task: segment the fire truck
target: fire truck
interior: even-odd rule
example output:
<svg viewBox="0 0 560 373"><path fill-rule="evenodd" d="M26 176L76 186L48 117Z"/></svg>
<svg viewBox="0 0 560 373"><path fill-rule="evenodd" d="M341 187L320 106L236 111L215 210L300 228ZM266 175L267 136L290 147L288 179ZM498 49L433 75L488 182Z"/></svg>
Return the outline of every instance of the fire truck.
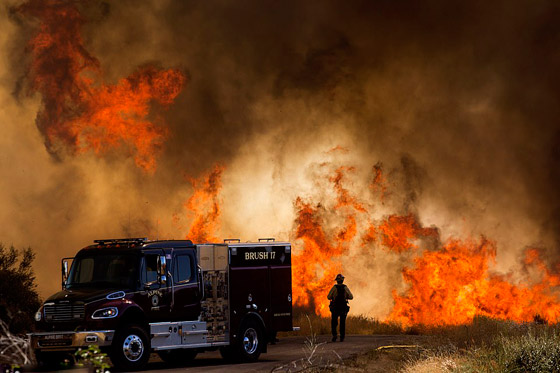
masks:
<svg viewBox="0 0 560 373"><path fill-rule="evenodd" d="M247 362L256 361L280 331L292 331L291 245L287 242L278 242L271 238L245 243L237 239L216 243L194 244L189 240L168 240L150 241L144 238L97 240L93 244L79 251L74 258L62 258L62 290L48 298L35 315L35 332L30 334L31 344L39 363L48 365L60 359L62 354L67 354L90 345L97 345L108 354L114 366L121 370L138 370L145 367L152 352L157 353L165 362L186 363L200 352L219 349L225 359Z"/></svg>

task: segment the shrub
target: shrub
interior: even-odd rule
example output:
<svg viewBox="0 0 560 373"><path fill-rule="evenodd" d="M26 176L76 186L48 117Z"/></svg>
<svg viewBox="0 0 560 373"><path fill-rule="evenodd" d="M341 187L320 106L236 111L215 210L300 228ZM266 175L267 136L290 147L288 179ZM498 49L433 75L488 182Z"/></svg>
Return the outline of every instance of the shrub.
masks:
<svg viewBox="0 0 560 373"><path fill-rule="evenodd" d="M24 249L19 251L12 246L9 249L0 243L0 319L8 323L10 332L17 334L25 333L30 330L33 323L33 317L40 305L40 300L36 289L35 278L32 267L32 264L35 258L35 254L31 248Z"/></svg>
<svg viewBox="0 0 560 373"><path fill-rule="evenodd" d="M543 372L560 372L560 339L556 331L544 330L536 333L533 331L524 336L510 338L504 335L500 339L499 351L503 356L504 365L508 371Z"/></svg>

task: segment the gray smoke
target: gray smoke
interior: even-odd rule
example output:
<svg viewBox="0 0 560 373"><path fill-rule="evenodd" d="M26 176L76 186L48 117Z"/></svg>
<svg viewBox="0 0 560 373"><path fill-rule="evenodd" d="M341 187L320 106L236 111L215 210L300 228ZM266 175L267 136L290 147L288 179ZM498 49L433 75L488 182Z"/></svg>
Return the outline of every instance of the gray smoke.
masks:
<svg viewBox="0 0 560 373"><path fill-rule="evenodd" d="M200 176L217 162L224 164L222 234L247 239L275 235L288 240L293 221L293 199L315 193L309 167L327 158L326 152L339 144L350 151L339 160L357 167L358 178L365 185L372 167L380 160L385 166L392 195L387 204L377 206L378 213L417 213L425 226L440 226L443 238L484 234L498 241L498 267L507 272L527 245L547 247L552 259L559 246L560 198L557 190L560 179L560 69L560 22L560 4L554 1L473 1L461 3L445 1L327 1L213 1L131 1L91 2L81 6L88 21L82 33L88 51L98 58L109 82L128 75L139 65L153 62L165 67L179 67L189 75L186 87L164 116L171 131L154 176L144 175L125 152L114 152L101 159L89 154L74 156L62 153L57 160L47 153L34 122L41 98L25 94L26 41L32 33L32 23L1 11L0 59L0 119L3 129L0 160L0 241L18 246L31 246L39 252L38 276L44 296L58 286L58 258L70 255L93 239L127 235L173 238L184 237L188 223L182 205L192 191L186 178ZM354 189L366 202L370 197L358 181Z"/></svg>

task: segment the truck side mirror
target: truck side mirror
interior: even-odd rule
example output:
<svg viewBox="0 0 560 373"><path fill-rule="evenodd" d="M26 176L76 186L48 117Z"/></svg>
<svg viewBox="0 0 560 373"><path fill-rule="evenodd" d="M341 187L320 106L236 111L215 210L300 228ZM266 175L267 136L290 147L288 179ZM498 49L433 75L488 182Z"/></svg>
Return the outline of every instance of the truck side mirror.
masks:
<svg viewBox="0 0 560 373"><path fill-rule="evenodd" d="M158 278L160 283L162 284L166 284L167 282L167 271L166 260L165 256L161 255L163 256L158 256L157 265Z"/></svg>
<svg viewBox="0 0 560 373"><path fill-rule="evenodd" d="M63 258L61 262L62 285L62 289L66 289L66 283L68 279L69 271L68 260L72 260L74 258Z"/></svg>

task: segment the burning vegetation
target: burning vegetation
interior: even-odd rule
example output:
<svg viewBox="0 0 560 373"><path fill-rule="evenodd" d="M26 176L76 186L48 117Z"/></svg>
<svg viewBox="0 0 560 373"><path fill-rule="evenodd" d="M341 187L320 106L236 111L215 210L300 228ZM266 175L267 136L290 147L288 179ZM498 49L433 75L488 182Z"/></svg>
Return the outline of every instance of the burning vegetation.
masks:
<svg viewBox="0 0 560 373"><path fill-rule="evenodd" d="M551 272L541 258L538 249L528 249L523 264L527 273L534 274L524 283L517 283L513 275L503 275L494 271L497 243L484 237L461 240L451 238L442 243L438 227L423 227L415 214L400 215L392 214L375 220L375 201L362 201L348 189L350 176L357 170L352 166L339 166L326 161L319 166L324 178L332 186L332 194L322 189L317 195L331 196L320 200L298 196L293 204L296 215L292 234L297 246L293 256L293 298L296 305L313 309L316 314L325 317L329 315L327 294L337 273L344 272L356 284L369 279L360 276L369 276L368 272L353 274L352 261L359 260L357 255L376 256L384 252L402 259L402 276L406 289L402 292L392 289L394 305L386 320L407 327L415 325L438 326L470 323L477 316L522 322L528 322L540 318L555 323L560 318L559 276ZM195 190L185 205L193 219L187 237L196 241L217 241L220 214L219 193L222 186L220 177L225 168L216 165L208 175L192 181ZM380 178L378 168L374 167L375 178ZM356 255L356 246L362 250Z"/></svg>
<svg viewBox="0 0 560 373"><path fill-rule="evenodd" d="M414 214L400 215L392 214L377 221L373 218L374 210L365 208L373 205L361 202L342 185L346 173L354 171L351 167L337 167L328 178L331 183L336 196L332 201L304 202L299 197L294 204L297 213L295 237L301 244L301 250L294 257L294 298L297 304L304 306L313 305L317 314L328 316L326 296L336 273L353 271L351 247L361 245L363 250L360 254L371 256L379 255L379 249L403 257L402 277L407 288L403 293L393 289L394 306L387 319L405 326L420 325L436 326L470 323L475 316L485 316L498 319L528 322L540 317L555 324L560 318L559 277L548 269L536 248L527 250L524 265L526 272L534 274L524 283L517 283L512 275L500 275L493 270L497 249L496 243L486 238L459 240L454 238L441 243L439 230L435 227L423 227ZM367 272L347 275L358 280L364 275L368 276ZM333 217L341 221L341 225L332 224Z"/></svg>
<svg viewBox="0 0 560 373"><path fill-rule="evenodd" d="M391 309L384 313L385 319L404 325L453 325L471 322L477 315L516 321L532 321L537 315L549 322L557 322L560 316L559 267L552 267L544 261L538 248L525 249L522 275L499 273L495 267L499 243L485 237L442 238L441 227L424 225L413 202L399 201L400 208L391 211L391 201L415 198L403 197L392 189L398 181L386 173L382 163L368 164L367 178L355 186L365 164L338 163L337 156L351 153L341 145L324 154L330 159L315 166L315 189L312 193L295 192L295 197L283 201L293 207L293 226L277 228L294 241L293 264L293 300L296 305L311 309L318 315L327 316L329 312L326 296L337 273L344 272L363 307L358 308L365 314L373 312L376 304L391 302ZM41 105L36 117L36 124L50 153L57 156L91 151L100 156L122 150L133 157L136 165L150 176L155 173L158 158L171 132L159 109L165 109L174 103L186 83L185 73L177 69L161 69L150 63L136 68L132 74L113 83L107 82L99 60L88 51L80 32L87 19L80 13L78 2L30 0L16 8L16 13L33 23L35 32L27 44L30 59L27 77L30 92L41 95ZM314 88L328 92L318 101L334 107L334 98L344 97L342 78L348 79L353 93L359 79L342 67L339 73L335 67L340 54L350 61L359 52L342 36L330 50L311 50L303 60L304 69L280 70L278 75L286 80L261 79L273 81L279 96L291 94L303 95ZM174 220L184 236L196 242L217 241L229 234L227 224L222 223L223 209L220 195L225 166L217 165L198 178L189 178L193 194L182 204L190 223L180 225L180 217ZM389 294L378 293L372 286L379 274L397 270L399 276L383 280L391 287ZM314 75L314 80L296 89L291 87L305 75ZM476 101L464 116L484 110L486 103ZM380 108L387 104L390 113L394 102L388 104L379 99ZM400 90L383 92L401 97ZM408 86L404 84L402 89L408 94ZM444 73L442 81L450 80ZM400 69L392 74L401 76ZM422 85L414 80L413 87Z"/></svg>
<svg viewBox="0 0 560 373"><path fill-rule="evenodd" d="M192 194L184 205L187 212L191 219L191 223L186 238L194 242L218 242L221 240L216 236L219 229L219 221L221 210L218 194L222 187L221 177L225 167L219 165L215 165L212 171L205 175L197 179L190 179L194 190Z"/></svg>

